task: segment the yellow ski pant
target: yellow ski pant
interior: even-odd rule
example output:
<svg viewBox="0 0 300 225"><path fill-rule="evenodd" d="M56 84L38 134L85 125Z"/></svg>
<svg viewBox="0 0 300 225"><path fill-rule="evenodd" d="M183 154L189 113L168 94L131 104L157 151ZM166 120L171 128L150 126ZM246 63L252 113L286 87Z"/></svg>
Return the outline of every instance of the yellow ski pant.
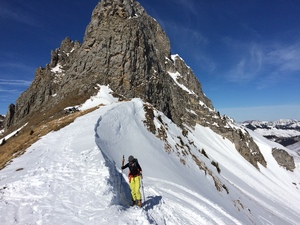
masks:
<svg viewBox="0 0 300 225"><path fill-rule="evenodd" d="M129 184L131 191L132 199L133 201L140 200L141 200L140 185L140 176L135 176L137 177L131 177L130 180L130 184Z"/></svg>

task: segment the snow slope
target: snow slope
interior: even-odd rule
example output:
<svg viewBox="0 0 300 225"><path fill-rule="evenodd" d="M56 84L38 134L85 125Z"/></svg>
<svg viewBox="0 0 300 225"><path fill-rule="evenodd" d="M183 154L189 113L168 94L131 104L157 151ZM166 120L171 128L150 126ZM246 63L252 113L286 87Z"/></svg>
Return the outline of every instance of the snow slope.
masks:
<svg viewBox="0 0 300 225"><path fill-rule="evenodd" d="M167 126L167 140L172 150L167 152L163 141L147 130L144 124L145 114L142 101L138 98L128 102L118 102L108 94L109 89L102 86L97 98L81 107L86 108L99 103L106 104L95 111L77 119L70 125L58 131L50 133L28 148L25 154L16 159L8 166L0 171L0 224L146 224L299 224L300 218L300 184L299 159L295 173L289 172L278 166L271 154L271 148L275 144L253 132L249 131L261 149L268 163L268 168L261 167L260 172L237 153L232 143L206 128L199 126L189 132L187 137L182 136L182 131L162 114L156 111L155 115L161 117L164 125L155 118L156 127ZM129 207L130 199L127 176L127 170L120 171L122 155L133 155L138 159L143 169L143 193L144 205L142 209ZM178 144L183 142L189 146L189 150L207 166L229 190L229 194L225 191L217 191L212 177L200 170L190 155L177 153ZM211 165L211 160L218 161L222 173L217 173L215 167ZM205 149L210 159L201 154L198 149ZM185 166L180 160L184 160Z"/></svg>

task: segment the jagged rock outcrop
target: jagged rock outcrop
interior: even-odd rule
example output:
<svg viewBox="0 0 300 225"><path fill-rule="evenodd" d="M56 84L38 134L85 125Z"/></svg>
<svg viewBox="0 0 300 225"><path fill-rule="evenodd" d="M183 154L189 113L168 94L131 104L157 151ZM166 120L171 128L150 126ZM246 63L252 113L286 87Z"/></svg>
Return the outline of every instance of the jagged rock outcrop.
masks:
<svg viewBox="0 0 300 225"><path fill-rule="evenodd" d="M98 88L97 84L108 85L115 93L128 99L138 97L151 104L161 111L179 126L186 130L198 124L209 127L218 133L234 142L239 152L258 169L257 163L267 165L257 146L247 133L240 134L240 130L231 127L226 119L222 118L215 110L210 100L203 94L201 85L191 70L179 56L171 56L170 42L165 32L153 18L149 16L141 5L134 0L102 0L93 11L91 21L85 30L84 43L74 42L67 38L62 42L60 47L51 53L51 61L46 67L37 69L34 80L26 92L22 93L16 103L14 115L9 116L11 123L7 123L6 129L14 125L20 125L36 113L47 112L55 113L72 104L80 104L96 92Z"/></svg>
<svg viewBox="0 0 300 225"><path fill-rule="evenodd" d="M5 119L3 123L3 127L6 128L11 126L12 125L15 113L15 106L14 104L10 104L8 108L7 115L6 113Z"/></svg>
<svg viewBox="0 0 300 225"><path fill-rule="evenodd" d="M272 150L272 154L275 159L279 165L285 168L285 169L293 172L295 168L295 165L294 158L284 150L283 149L273 148Z"/></svg>
<svg viewBox="0 0 300 225"><path fill-rule="evenodd" d="M5 116L1 115L0 116L0 136L1 134L1 130L5 129L4 128L4 124Z"/></svg>

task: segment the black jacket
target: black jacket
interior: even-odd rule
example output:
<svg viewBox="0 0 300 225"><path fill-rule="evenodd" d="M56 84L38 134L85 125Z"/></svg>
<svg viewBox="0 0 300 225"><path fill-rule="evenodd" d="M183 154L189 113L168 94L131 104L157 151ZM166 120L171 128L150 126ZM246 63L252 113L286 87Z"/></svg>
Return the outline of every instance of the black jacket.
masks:
<svg viewBox="0 0 300 225"><path fill-rule="evenodd" d="M140 174L142 170L141 166L139 164L137 159L132 160L134 161L128 163L120 168L122 169L122 170L128 167L130 171L129 176L135 176L140 175Z"/></svg>

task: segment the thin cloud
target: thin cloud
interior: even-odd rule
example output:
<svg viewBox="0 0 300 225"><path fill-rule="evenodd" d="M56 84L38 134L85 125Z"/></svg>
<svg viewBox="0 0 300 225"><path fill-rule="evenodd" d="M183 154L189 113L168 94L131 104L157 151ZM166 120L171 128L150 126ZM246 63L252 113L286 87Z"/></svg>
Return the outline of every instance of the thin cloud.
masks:
<svg viewBox="0 0 300 225"><path fill-rule="evenodd" d="M231 68L227 74L227 78L229 82L243 83L251 81L257 77L258 77L260 72L262 68L264 58L264 54L262 50L257 44L253 43L246 46L241 47L237 57L240 57L237 61L235 65Z"/></svg>
<svg viewBox="0 0 300 225"><path fill-rule="evenodd" d="M198 15L199 12L197 11L197 7L196 7L194 2L193 1L181 0L176 0L178 1L174 1L174 3L179 5L183 8L187 9L187 11L195 15ZM199 4L199 2L196 3Z"/></svg>
<svg viewBox="0 0 300 225"><path fill-rule="evenodd" d="M0 64L0 68L10 68L22 70L22 71L33 72L35 71L35 68L31 66L27 65L23 63L13 62L1 62Z"/></svg>
<svg viewBox="0 0 300 225"><path fill-rule="evenodd" d="M198 62L200 69L201 67L204 72L204 70L210 73L214 72L215 71L217 67L215 61L211 59L211 57L207 55L198 53L194 58L199 62L199 64Z"/></svg>
<svg viewBox="0 0 300 225"><path fill-rule="evenodd" d="M23 80L14 80L0 79L0 85L7 85L22 86L29 86L31 83L31 81ZM9 91L7 90L6 90L0 89L0 91Z"/></svg>
<svg viewBox="0 0 300 225"><path fill-rule="evenodd" d="M271 65L276 67L279 71L284 72L296 72L300 71L300 43L297 43L292 45L284 47L277 47L269 52L267 56L268 63Z"/></svg>
<svg viewBox="0 0 300 225"><path fill-rule="evenodd" d="M20 93L20 90L12 89L4 89L0 88L0 92L3 93ZM1 93L1 98L3 98L2 94Z"/></svg>
<svg viewBox="0 0 300 225"><path fill-rule="evenodd" d="M9 7L5 6L1 6L0 11L0 18L1 18L5 20L10 20L21 23L26 25L33 26L39 26L39 22L36 20L34 18L24 11L19 9L10 9Z"/></svg>
<svg viewBox="0 0 300 225"><path fill-rule="evenodd" d="M262 89L279 83L283 81L287 82L290 80L297 80L295 76L298 76L300 71L300 42L282 46L284 45L266 44L264 45L253 42L254 43L242 43L229 38L224 38L224 43L229 47L231 55L229 57L233 58L230 62L233 66L227 70L224 74L227 81L237 83L245 83L255 81L257 84L257 88Z"/></svg>
<svg viewBox="0 0 300 225"><path fill-rule="evenodd" d="M247 32L249 36L252 36L252 38L257 39L258 39L258 40L262 38L261 34L256 30L250 26L244 23L240 23L240 26Z"/></svg>
<svg viewBox="0 0 300 225"><path fill-rule="evenodd" d="M201 32L198 30L192 25L182 24L178 23L174 23L174 21L166 20L159 20L159 22L162 26L166 32L171 32L169 33L173 35L167 35L170 37L176 37L176 40L180 38L182 38L183 42L183 44L186 39L190 40L190 43L199 44L202 46L206 46L210 43L209 40L206 35Z"/></svg>
<svg viewBox="0 0 300 225"><path fill-rule="evenodd" d="M276 45L269 47L265 54L265 63L264 65L266 73L267 74L262 81L258 84L258 88L261 89L280 83L299 83L300 63L300 43L295 43L297 44L292 44L288 46Z"/></svg>
<svg viewBox="0 0 300 225"><path fill-rule="evenodd" d="M181 43L177 46L177 50L181 50L185 53L187 53L192 54L194 59L199 62L200 67L204 70L209 72L213 72L216 68L215 62L211 58L211 57L204 53L204 49L210 44L210 40L201 32L197 30L192 27L184 26L179 25L172 22L166 22L165 25L166 26L168 31L172 32L171 38L172 37L176 37L176 43L174 40L174 45L178 43ZM172 52L178 54L182 54L179 52ZM189 44L193 42L193 45Z"/></svg>
<svg viewBox="0 0 300 225"><path fill-rule="evenodd" d="M190 42L196 44L194 45L199 45L203 47L207 46L209 43L209 41L207 37L197 30L194 29L189 27L179 26L178 25L173 23L174 24L168 24L168 25L171 29L172 30L179 34L184 39L182 40L188 39L186 40L190 40ZM176 35L177 39L179 35Z"/></svg>

